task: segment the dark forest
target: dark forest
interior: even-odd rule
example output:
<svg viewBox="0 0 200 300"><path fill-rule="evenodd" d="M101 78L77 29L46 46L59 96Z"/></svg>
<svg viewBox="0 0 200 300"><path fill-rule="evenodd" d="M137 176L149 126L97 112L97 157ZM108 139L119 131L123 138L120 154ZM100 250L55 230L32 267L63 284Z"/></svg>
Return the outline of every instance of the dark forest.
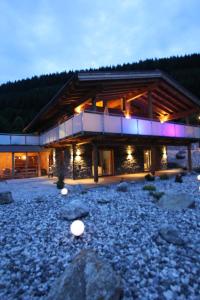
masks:
<svg viewBox="0 0 200 300"><path fill-rule="evenodd" d="M31 78L3 84L0 87L0 132L21 132L24 127L28 124L44 105L48 102L61 86L65 83L72 72L64 72L60 73L56 73L47 75L35 76ZM118 70L119 71L149 70L158 69L162 70L166 72L177 80L185 87L198 97L200 98L200 54L194 54L178 57L174 57L158 59L149 59L142 61L120 65L103 67L95 70L96 71ZM80 70L83 71L95 71L92 68L87 70Z"/></svg>

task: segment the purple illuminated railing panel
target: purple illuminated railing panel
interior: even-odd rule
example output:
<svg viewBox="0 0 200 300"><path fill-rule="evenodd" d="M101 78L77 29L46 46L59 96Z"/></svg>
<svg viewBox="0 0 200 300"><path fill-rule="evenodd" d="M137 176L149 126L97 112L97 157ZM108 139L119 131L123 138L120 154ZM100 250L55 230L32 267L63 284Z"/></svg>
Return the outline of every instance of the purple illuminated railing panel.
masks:
<svg viewBox="0 0 200 300"><path fill-rule="evenodd" d="M198 127L183 125L172 123L162 123L154 121L135 118L130 118L130 119L120 116L103 114L92 112L83 112L82 114L76 115L70 119L61 124L57 127L48 131L49 132L44 133L40 140L42 144L46 144L50 142L65 138L69 136L83 132L92 132L107 133L120 134L137 135L158 136L184 138L191 138L200 139L200 128Z"/></svg>

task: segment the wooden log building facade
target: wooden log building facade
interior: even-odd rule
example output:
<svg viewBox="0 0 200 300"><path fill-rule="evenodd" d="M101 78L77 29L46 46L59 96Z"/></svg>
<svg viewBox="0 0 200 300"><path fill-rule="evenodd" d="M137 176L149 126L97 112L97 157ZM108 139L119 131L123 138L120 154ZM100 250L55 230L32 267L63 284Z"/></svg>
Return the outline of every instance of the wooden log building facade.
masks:
<svg viewBox="0 0 200 300"><path fill-rule="evenodd" d="M130 72L85 72L75 73L24 130L23 135L0 135L0 176L6 177L5 169L7 169L7 177L26 177L34 176L29 170L33 169L35 176L47 174L51 168L56 176L62 170L66 178L93 178L97 183L99 176L106 176L148 171L154 171L167 168L167 146L171 145L182 146L187 146L188 152L188 170L192 170L191 157L191 144L200 141L200 127L188 125L188 116L198 114L200 110L200 100L198 99L169 76L158 70L154 71ZM9 167L5 165L5 155L10 156ZM185 120L184 124L180 124L180 119Z"/></svg>

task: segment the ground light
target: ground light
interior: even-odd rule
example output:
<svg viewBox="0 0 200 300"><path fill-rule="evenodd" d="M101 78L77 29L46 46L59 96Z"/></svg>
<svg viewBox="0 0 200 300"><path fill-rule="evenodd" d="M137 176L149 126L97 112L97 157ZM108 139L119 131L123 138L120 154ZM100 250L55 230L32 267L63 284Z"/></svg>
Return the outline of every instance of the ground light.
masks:
<svg viewBox="0 0 200 300"><path fill-rule="evenodd" d="M200 175L198 175L197 177L197 181L198 179L200 182Z"/></svg>
<svg viewBox="0 0 200 300"><path fill-rule="evenodd" d="M83 222L80 220L75 220L75 222L74 220L70 226L71 233L76 237L80 237L84 232L85 227Z"/></svg>
<svg viewBox="0 0 200 300"><path fill-rule="evenodd" d="M62 190L61 188L61 194L64 196L68 194L68 189L67 188L63 188Z"/></svg>

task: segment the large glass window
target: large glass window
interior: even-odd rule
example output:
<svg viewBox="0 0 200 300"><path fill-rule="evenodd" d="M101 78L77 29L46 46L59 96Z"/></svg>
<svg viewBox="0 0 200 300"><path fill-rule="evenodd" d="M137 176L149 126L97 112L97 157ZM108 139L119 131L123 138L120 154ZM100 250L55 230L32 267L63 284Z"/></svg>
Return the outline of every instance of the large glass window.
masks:
<svg viewBox="0 0 200 300"><path fill-rule="evenodd" d="M12 153L7 152L3 153L4 152L0 153L0 178L10 178L12 174Z"/></svg>
<svg viewBox="0 0 200 300"><path fill-rule="evenodd" d="M14 176L17 178L26 177L26 168L27 160L27 156L25 152L21 153L14 153Z"/></svg>
<svg viewBox="0 0 200 300"><path fill-rule="evenodd" d="M38 175L38 153L36 152L32 152L34 153L29 152L28 154L27 152L27 177L34 177Z"/></svg>

